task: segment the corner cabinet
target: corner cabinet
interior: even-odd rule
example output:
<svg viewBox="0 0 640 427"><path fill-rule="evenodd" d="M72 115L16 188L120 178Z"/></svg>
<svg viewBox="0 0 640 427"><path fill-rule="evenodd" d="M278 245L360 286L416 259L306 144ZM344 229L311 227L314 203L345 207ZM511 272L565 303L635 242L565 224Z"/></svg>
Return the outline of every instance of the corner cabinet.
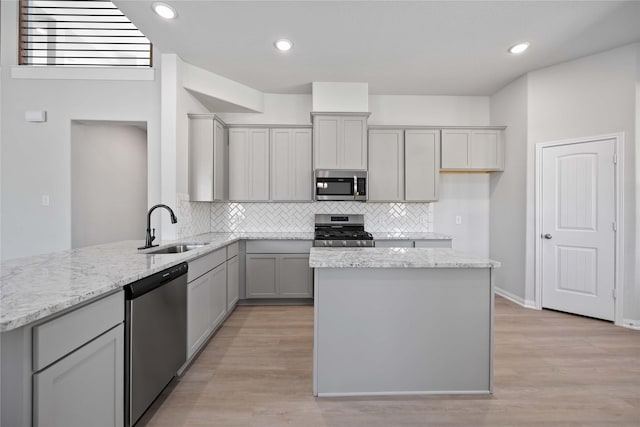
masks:
<svg viewBox="0 0 640 427"><path fill-rule="evenodd" d="M311 241L248 241L247 245L246 264L246 299L285 298L313 298L313 271L309 266L309 254L312 243Z"/></svg>
<svg viewBox="0 0 640 427"><path fill-rule="evenodd" d="M504 171L504 144L501 129L443 129L441 145L441 171Z"/></svg>
<svg viewBox="0 0 640 427"><path fill-rule="evenodd" d="M370 113L312 113L314 145L314 169L332 169L363 170L367 169L367 120Z"/></svg>
<svg viewBox="0 0 640 427"><path fill-rule="evenodd" d="M222 121L212 114L189 114L189 195L190 201L206 202L217 201L223 201L228 199L228 130Z"/></svg>
<svg viewBox="0 0 640 427"><path fill-rule="evenodd" d="M426 202L438 200L440 130L426 129L384 129L370 129L369 134L368 176L369 180L369 201L391 201Z"/></svg>

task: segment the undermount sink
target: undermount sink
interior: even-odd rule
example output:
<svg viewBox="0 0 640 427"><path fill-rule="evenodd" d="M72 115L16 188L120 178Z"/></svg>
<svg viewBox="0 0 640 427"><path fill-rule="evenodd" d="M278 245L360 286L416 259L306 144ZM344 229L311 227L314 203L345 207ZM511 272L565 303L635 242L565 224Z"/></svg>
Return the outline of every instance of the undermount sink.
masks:
<svg viewBox="0 0 640 427"><path fill-rule="evenodd" d="M186 243L184 244L179 244L168 246L163 247L152 251L145 252L145 254L168 254L181 253L206 246L208 243Z"/></svg>

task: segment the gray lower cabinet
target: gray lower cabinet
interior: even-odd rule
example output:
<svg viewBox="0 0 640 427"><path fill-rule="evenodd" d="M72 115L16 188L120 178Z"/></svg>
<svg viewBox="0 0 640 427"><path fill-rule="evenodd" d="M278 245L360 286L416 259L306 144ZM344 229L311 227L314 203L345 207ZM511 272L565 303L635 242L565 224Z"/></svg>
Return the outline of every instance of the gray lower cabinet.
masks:
<svg viewBox="0 0 640 427"><path fill-rule="evenodd" d="M240 264L238 256L235 256L227 261L227 311L231 311L237 303L239 299L239 272Z"/></svg>
<svg viewBox="0 0 640 427"><path fill-rule="evenodd" d="M189 359L203 346L225 317L227 310L227 284L226 249L223 248L190 262L189 266L187 290L187 358Z"/></svg>
<svg viewBox="0 0 640 427"><path fill-rule="evenodd" d="M246 254L246 298L311 298L313 294L312 286L313 282L312 270L309 266L309 254L284 254Z"/></svg>
<svg viewBox="0 0 640 427"><path fill-rule="evenodd" d="M124 291L118 291L84 305L16 329L4 332L0 336L1 391L0 396L0 426L75 426L118 427L124 425Z"/></svg>
<svg viewBox="0 0 640 427"><path fill-rule="evenodd" d="M120 325L106 333L33 376L33 426L123 426L124 356L124 325Z"/></svg>

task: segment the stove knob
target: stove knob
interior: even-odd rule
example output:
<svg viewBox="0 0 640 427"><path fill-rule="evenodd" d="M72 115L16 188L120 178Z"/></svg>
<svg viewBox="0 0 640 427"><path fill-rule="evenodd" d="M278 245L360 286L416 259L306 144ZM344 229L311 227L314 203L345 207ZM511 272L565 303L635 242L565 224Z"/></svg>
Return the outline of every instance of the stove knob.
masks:
<svg viewBox="0 0 640 427"><path fill-rule="evenodd" d="M347 247L347 242L346 240L342 240L342 245L343 247Z"/></svg>
<svg viewBox="0 0 640 427"><path fill-rule="evenodd" d="M360 247L361 245L362 247L362 242L360 241L356 241L356 246Z"/></svg>

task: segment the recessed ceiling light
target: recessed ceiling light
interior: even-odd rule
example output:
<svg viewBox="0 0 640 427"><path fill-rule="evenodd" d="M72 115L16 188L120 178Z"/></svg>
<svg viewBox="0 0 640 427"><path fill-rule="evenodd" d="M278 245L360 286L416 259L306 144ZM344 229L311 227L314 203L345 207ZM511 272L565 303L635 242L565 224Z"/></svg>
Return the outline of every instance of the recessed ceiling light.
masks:
<svg viewBox="0 0 640 427"><path fill-rule="evenodd" d="M293 47L293 43L290 40L286 39L279 39L274 42L274 46L279 50L284 52L288 51Z"/></svg>
<svg viewBox="0 0 640 427"><path fill-rule="evenodd" d="M529 48L530 44L529 42L522 42L524 43L519 43L514 45L508 49L509 53L516 54L522 53L523 52Z"/></svg>
<svg viewBox="0 0 640 427"><path fill-rule="evenodd" d="M152 4L152 8L156 14L165 19L174 19L177 14L174 8L165 3L160 2L156 2Z"/></svg>

